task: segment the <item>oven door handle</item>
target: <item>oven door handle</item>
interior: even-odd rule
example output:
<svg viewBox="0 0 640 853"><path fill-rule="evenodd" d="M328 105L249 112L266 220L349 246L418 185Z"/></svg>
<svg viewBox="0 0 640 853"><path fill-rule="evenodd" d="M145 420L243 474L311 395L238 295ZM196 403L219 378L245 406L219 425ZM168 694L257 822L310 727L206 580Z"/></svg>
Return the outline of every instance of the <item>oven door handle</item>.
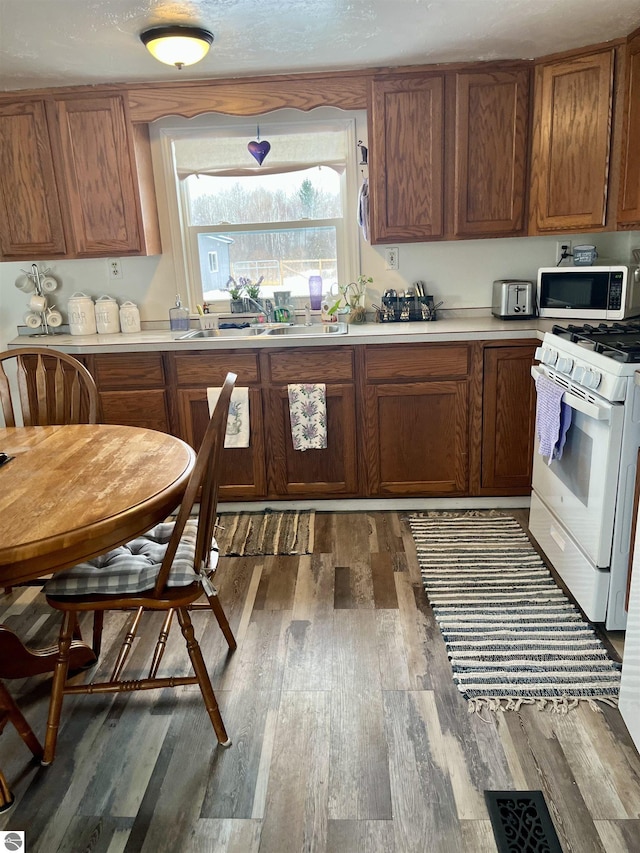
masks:
<svg viewBox="0 0 640 853"><path fill-rule="evenodd" d="M599 405L589 402L566 391L563 394L562 401L572 408L595 420L609 422L611 419L611 405ZM531 366L531 374L534 379L538 376L546 376L537 366Z"/></svg>

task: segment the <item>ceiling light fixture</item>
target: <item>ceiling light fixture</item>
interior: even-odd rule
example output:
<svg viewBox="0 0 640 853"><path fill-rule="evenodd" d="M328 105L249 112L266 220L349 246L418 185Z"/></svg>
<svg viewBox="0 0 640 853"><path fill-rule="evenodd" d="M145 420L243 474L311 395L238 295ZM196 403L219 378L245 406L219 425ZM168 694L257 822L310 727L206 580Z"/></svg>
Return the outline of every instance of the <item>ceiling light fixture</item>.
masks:
<svg viewBox="0 0 640 853"><path fill-rule="evenodd" d="M175 66L180 70L183 66L197 63L206 55L214 39L213 34L203 28L175 25L152 28L141 33L140 39L154 57L164 63Z"/></svg>

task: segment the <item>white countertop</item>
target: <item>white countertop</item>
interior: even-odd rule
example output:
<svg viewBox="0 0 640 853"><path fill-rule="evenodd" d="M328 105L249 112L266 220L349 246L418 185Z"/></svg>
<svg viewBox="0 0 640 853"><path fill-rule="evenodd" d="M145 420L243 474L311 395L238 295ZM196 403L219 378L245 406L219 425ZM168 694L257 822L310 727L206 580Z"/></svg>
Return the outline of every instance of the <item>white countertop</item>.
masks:
<svg viewBox="0 0 640 853"><path fill-rule="evenodd" d="M128 334L74 336L67 333L45 336L20 335L9 342L8 347L29 346L52 347L71 354L190 350L299 347L414 342L441 342L495 339L519 339L542 338L545 332L551 329L554 322L539 319L502 321L490 316L439 319L433 322L368 323L360 325L350 325L347 335L325 335L297 337L265 336L203 338L176 340L183 332L178 333L167 330L151 330Z"/></svg>

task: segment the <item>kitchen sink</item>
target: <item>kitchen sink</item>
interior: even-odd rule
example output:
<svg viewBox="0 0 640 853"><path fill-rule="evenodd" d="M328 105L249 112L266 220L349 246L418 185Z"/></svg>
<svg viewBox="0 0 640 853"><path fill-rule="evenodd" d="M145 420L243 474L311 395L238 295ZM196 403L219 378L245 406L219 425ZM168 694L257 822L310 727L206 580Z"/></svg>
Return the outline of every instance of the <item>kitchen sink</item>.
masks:
<svg viewBox="0 0 640 853"><path fill-rule="evenodd" d="M211 339L242 338L253 337L265 334L268 330L263 326L251 326L244 328L210 329L197 329L191 330L177 337L176 340Z"/></svg>
<svg viewBox="0 0 640 853"><path fill-rule="evenodd" d="M292 325L268 328L266 333L270 336L305 337L332 335L340 335L348 333L348 324L339 322L341 323L329 323L306 325Z"/></svg>
<svg viewBox="0 0 640 853"><path fill-rule="evenodd" d="M271 336L302 337L323 337L327 335L340 335L348 333L348 325L344 323L319 323L310 325L257 325L244 328L200 329L193 329L177 337L176 340L187 341L185 340L245 338L267 335Z"/></svg>

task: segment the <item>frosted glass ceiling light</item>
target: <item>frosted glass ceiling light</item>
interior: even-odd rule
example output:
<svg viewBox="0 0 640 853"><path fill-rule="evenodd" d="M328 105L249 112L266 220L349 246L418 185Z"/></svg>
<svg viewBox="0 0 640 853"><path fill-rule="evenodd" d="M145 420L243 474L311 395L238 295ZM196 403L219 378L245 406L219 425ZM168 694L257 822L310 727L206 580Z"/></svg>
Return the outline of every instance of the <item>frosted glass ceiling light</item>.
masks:
<svg viewBox="0 0 640 853"><path fill-rule="evenodd" d="M203 28L176 25L152 28L141 33L140 39L154 57L163 63L176 66L180 70L183 66L195 64L205 57L213 41L213 34Z"/></svg>

